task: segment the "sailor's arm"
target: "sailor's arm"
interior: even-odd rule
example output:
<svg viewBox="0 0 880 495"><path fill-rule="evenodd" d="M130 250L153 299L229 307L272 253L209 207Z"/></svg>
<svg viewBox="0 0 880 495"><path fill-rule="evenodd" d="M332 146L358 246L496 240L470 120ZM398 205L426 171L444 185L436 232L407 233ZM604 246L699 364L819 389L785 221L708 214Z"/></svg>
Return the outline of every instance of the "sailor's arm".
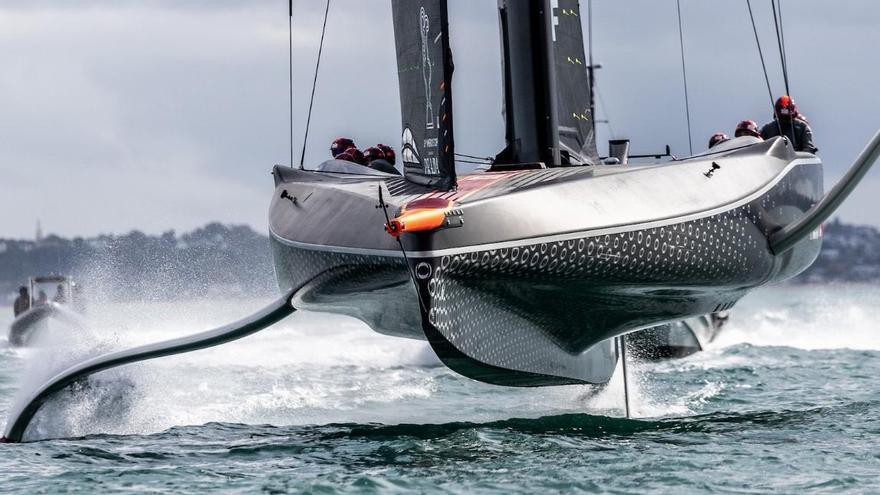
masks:
<svg viewBox="0 0 880 495"><path fill-rule="evenodd" d="M800 149L815 154L819 149L814 145L812 131L809 125L805 122L803 122L802 132L800 137Z"/></svg>

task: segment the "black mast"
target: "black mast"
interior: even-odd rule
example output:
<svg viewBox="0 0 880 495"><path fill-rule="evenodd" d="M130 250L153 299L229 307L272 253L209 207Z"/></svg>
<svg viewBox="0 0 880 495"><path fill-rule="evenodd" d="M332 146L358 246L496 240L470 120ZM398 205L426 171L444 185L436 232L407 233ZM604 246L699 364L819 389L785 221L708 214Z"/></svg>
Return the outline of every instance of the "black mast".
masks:
<svg viewBox="0 0 880 495"><path fill-rule="evenodd" d="M550 0L499 0L505 94L506 147L496 158L497 163L519 163L542 162L549 166L560 165L555 71L553 67L555 59L552 37L553 24Z"/></svg>

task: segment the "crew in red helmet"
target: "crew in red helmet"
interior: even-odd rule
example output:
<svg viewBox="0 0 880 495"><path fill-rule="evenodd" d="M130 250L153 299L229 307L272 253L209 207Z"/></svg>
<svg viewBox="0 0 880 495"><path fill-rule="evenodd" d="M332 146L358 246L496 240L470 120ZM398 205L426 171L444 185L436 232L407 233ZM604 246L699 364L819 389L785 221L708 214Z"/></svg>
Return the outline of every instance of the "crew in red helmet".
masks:
<svg viewBox="0 0 880 495"><path fill-rule="evenodd" d="M798 113L796 103L788 95L784 95L778 98L774 106L775 115L785 119L790 119L796 117Z"/></svg>
<svg viewBox="0 0 880 495"><path fill-rule="evenodd" d="M358 149L353 146L344 151L345 153L350 155L353 159L349 160L361 165L366 165L367 163L363 153Z"/></svg>
<svg viewBox="0 0 880 495"><path fill-rule="evenodd" d="M338 156L345 151L350 148L356 148L355 144L352 139L343 137L339 137L334 140L331 145L330 150L331 156L334 158L338 158Z"/></svg>
<svg viewBox="0 0 880 495"><path fill-rule="evenodd" d="M714 133L710 138L709 143L709 149L721 143L730 140L729 136L722 132Z"/></svg>
<svg viewBox="0 0 880 495"><path fill-rule="evenodd" d="M371 163L372 161L381 159L385 160L385 155L383 151L377 147L369 147L364 150L363 154L367 164Z"/></svg>
<svg viewBox="0 0 880 495"><path fill-rule="evenodd" d="M399 175L400 173L388 159L388 155L379 147L383 146L381 144L374 147L367 148L364 153L368 167L387 173L395 174ZM390 152L392 161L394 156L390 147L385 146L386 149Z"/></svg>
<svg viewBox="0 0 880 495"><path fill-rule="evenodd" d="M760 138L760 135L756 121L750 120L743 120L737 124L734 137L751 136L755 137Z"/></svg>
<svg viewBox="0 0 880 495"><path fill-rule="evenodd" d="M764 126L761 130L761 138L766 139L782 135L790 140L795 150L814 153L818 151L813 142L812 131L805 118L801 118L794 100L787 95L782 95L776 102L774 106L774 120Z"/></svg>
<svg viewBox="0 0 880 495"><path fill-rule="evenodd" d="M380 143L375 146L382 151L384 155L384 159L391 165L395 165L396 161L396 156L393 148L389 146Z"/></svg>
<svg viewBox="0 0 880 495"><path fill-rule="evenodd" d="M352 162L356 161L353 155L347 151L344 151L344 152L337 154L335 159L340 160Z"/></svg>

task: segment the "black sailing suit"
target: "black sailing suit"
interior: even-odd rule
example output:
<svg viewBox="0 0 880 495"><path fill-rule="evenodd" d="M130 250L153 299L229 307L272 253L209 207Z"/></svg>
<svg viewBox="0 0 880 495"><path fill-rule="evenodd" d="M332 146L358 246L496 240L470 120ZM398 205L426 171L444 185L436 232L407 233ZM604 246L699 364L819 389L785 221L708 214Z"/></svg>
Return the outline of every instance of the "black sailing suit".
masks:
<svg viewBox="0 0 880 495"><path fill-rule="evenodd" d="M775 120L763 126L760 133L762 138L766 140L780 135L780 127L783 135L792 142L793 146L796 151L803 151L815 154L818 150L813 142L812 130L807 122L797 118L787 120Z"/></svg>
<svg viewBox="0 0 880 495"><path fill-rule="evenodd" d="M30 300L29 296L19 295L14 302L14 306L13 308L15 317L22 313L26 311L30 308Z"/></svg>

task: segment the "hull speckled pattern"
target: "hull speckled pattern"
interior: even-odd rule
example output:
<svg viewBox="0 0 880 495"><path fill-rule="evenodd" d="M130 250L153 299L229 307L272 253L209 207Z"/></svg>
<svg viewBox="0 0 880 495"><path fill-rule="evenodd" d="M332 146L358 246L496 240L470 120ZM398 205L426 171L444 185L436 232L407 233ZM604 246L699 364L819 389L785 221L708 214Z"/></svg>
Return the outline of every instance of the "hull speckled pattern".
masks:
<svg viewBox="0 0 880 495"><path fill-rule="evenodd" d="M819 160L797 156L779 140L708 160L678 163L671 168L553 170L474 177L465 191L449 193L421 192L392 178L391 211L415 199L441 195L454 200L464 219L463 227L402 236L410 264L407 268L396 242L379 230L385 221L370 188L384 187L381 179L298 174L277 183L278 188L313 202L293 206L274 200L269 222L280 287L321 274L296 302L301 308L354 315L383 334L427 339L446 365L463 375L489 383L512 386L535 386L608 382L618 359L612 338L625 333L729 308L752 288L791 277L808 267L818 254L822 239L817 235L778 257L769 251L766 236L802 216L822 195L822 169ZM667 195L666 203L652 196L641 203L632 191L653 188ZM721 164L716 179L702 172L711 163ZM613 194L620 212L598 200ZM328 219L349 227L349 232L326 227ZM664 179L676 187L660 191ZM629 216L632 223L611 222ZM571 205L561 216L558 206Z"/></svg>
<svg viewBox="0 0 880 495"><path fill-rule="evenodd" d="M766 248L766 234L773 228L766 218L809 170L794 170L763 198L736 209L706 218L662 227L509 248L466 253L415 262L416 274L431 274L420 278L420 287L428 306L426 330L438 340L448 340L448 345L439 347L438 354L449 353L451 348L484 365L532 374L526 385L549 385L577 381L599 383L611 377L592 367L591 351L612 353L609 338L637 329L729 308L749 289L769 281L779 261ZM802 244L790 256L801 260L793 266L806 267L817 256L821 245L818 239ZM515 385L524 380L520 375L511 384L472 363L463 373L479 380ZM792 277L797 271L779 271L775 276Z"/></svg>

